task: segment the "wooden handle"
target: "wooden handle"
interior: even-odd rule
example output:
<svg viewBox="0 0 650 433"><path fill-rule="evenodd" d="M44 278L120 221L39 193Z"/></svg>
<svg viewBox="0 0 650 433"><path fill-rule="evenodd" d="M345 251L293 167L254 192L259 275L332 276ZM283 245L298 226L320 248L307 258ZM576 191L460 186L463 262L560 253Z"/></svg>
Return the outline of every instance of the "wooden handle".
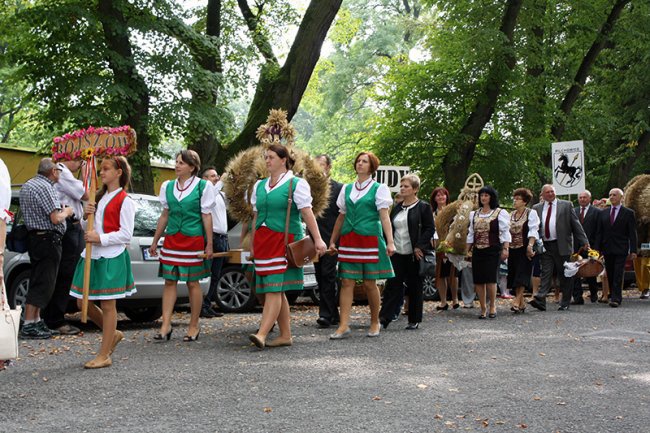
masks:
<svg viewBox="0 0 650 433"><path fill-rule="evenodd" d="M84 267L84 274L82 296L81 321L83 323L87 323L88 301L90 280L92 248L92 243L88 242L86 244L86 253ZM95 194L94 177L92 173L91 176L89 190L89 203L95 203ZM89 232L93 230L94 224L94 214L88 215L86 232Z"/></svg>

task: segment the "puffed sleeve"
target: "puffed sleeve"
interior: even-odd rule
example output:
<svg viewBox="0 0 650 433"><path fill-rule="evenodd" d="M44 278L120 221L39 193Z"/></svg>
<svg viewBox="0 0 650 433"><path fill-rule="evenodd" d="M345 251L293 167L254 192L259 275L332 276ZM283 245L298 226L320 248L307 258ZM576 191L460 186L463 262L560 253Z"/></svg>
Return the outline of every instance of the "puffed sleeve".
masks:
<svg viewBox="0 0 650 433"><path fill-rule="evenodd" d="M336 203L339 209L339 213L345 214L347 212L345 196L348 185L344 185L341 189L337 199Z"/></svg>
<svg viewBox="0 0 650 433"><path fill-rule="evenodd" d="M207 214L211 213L212 209L216 204L216 198L213 184L207 180L205 183L205 187L202 193L201 200L201 211L203 214Z"/></svg>
<svg viewBox="0 0 650 433"><path fill-rule="evenodd" d="M133 236L135 213L136 210L134 201L130 197L126 197L122 204L120 212L120 230L115 232L100 234L100 241L102 246L115 245L124 245L129 244Z"/></svg>
<svg viewBox="0 0 650 433"><path fill-rule="evenodd" d="M8 211L10 207L11 201L11 184L10 175L8 170L1 158L0 161L0 219L1 219L8 223L12 220L11 214Z"/></svg>
<svg viewBox="0 0 650 433"><path fill-rule="evenodd" d="M392 199L390 191L387 185L381 183L376 193L375 202L377 210L386 209L390 208L393 203L393 199Z"/></svg>
<svg viewBox="0 0 650 433"><path fill-rule="evenodd" d="M298 180L296 187L293 194L293 200L299 210L305 208L312 208L312 200L311 191L309 183L305 180L300 178L293 178Z"/></svg>
<svg viewBox="0 0 650 433"><path fill-rule="evenodd" d="M474 216L476 211L471 211L469 217L469 228L466 243L470 243L473 244L474 242L474 230L473 226Z"/></svg>
<svg viewBox="0 0 650 433"><path fill-rule="evenodd" d="M170 181L166 181L162 183L159 194L159 200L162 205L164 209L168 209L169 207L167 202L166 193L167 186Z"/></svg>
<svg viewBox="0 0 650 433"><path fill-rule="evenodd" d="M539 240L539 234L540 220L537 211L531 209L528 216L528 238L532 237Z"/></svg>
<svg viewBox="0 0 650 433"><path fill-rule="evenodd" d="M256 203L256 197L257 199L256 193L258 186L261 181L262 180L258 180L254 185L251 195L251 199L250 201L254 212L257 212Z"/></svg>
<svg viewBox="0 0 650 433"><path fill-rule="evenodd" d="M512 240L510 232L510 216L508 212L502 209L501 210L498 215L499 235L499 239L501 243L506 242L511 242Z"/></svg>

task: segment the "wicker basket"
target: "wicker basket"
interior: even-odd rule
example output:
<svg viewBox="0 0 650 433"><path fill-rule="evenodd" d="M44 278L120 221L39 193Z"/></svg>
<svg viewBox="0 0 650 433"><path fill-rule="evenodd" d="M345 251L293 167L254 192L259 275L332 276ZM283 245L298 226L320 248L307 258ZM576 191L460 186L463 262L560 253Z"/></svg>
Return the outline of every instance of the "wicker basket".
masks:
<svg viewBox="0 0 650 433"><path fill-rule="evenodd" d="M594 259L588 259L583 262L579 267L576 276L582 278L595 277L599 275L604 270L604 266L602 261Z"/></svg>

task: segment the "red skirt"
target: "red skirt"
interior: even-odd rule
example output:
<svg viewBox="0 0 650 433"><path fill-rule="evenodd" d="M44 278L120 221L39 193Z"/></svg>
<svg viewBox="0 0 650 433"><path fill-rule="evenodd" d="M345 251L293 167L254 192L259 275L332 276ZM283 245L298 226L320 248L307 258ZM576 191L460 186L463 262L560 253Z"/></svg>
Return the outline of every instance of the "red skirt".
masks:
<svg viewBox="0 0 650 433"><path fill-rule="evenodd" d="M254 262L256 274L261 276L275 274L280 274L286 272L288 265L286 257L286 247L284 241L284 233L276 232L262 225L259 229L256 229L254 239ZM288 233L288 243L293 242L294 234Z"/></svg>
<svg viewBox="0 0 650 433"><path fill-rule="evenodd" d="M379 253L378 236L366 236L351 232L341 236L339 248L338 260L342 262L359 263L379 263Z"/></svg>

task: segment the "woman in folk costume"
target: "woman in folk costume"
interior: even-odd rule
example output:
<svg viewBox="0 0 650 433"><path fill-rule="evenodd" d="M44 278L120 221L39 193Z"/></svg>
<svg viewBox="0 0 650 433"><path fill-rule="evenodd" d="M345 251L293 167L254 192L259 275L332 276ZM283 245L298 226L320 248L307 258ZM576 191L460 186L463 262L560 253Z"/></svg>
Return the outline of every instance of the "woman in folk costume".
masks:
<svg viewBox="0 0 650 433"><path fill-rule="evenodd" d="M380 294L375 280L395 277L389 256L395 252L393 233L388 211L393 202L388 187L373 180L372 175L379 167L379 160L372 152L360 152L353 163L358 178L354 183L346 185L342 188L337 201L340 213L333 230L329 250L336 251L336 244L340 234L339 256L339 277L343 279L340 294L340 321L337 331L330 335L330 339L341 339L350 336L349 324L355 281L362 280L367 294L371 317L371 322L367 337L379 337L380 327L379 318Z"/></svg>
<svg viewBox="0 0 650 433"><path fill-rule="evenodd" d="M249 335L249 339L259 348L285 346L292 345L289 304L284 292L290 290L303 290L303 268L289 268L286 257L285 230L288 231L288 244L303 238L302 220L304 220L316 246L316 251L321 255L325 252L326 246L321 237L312 209L312 199L310 186L305 180L295 177L291 169L294 162L285 146L274 144L265 150L264 158L269 177L256 182L252 190L251 201L254 213L252 228L251 254L255 268L255 285L257 293L265 293L265 299L261 322L257 333ZM281 334L275 339L266 343L267 335L277 320ZM286 228L287 212L289 207L289 222ZM290 203L289 193L292 197Z"/></svg>
<svg viewBox="0 0 650 433"><path fill-rule="evenodd" d="M485 186L479 190L479 209L470 213L470 222L467 240L467 246L472 255L472 272L475 290L478 295L481 309L480 319L486 319L486 291L489 298L490 305L489 318L496 318L496 286L499 261L504 261L508 259L511 238L509 226L510 218L507 212L499 207L497 192L491 186Z"/></svg>
<svg viewBox="0 0 650 433"><path fill-rule="evenodd" d="M540 223L539 216L527 206L533 198L531 190L524 188L519 188L513 191L513 200L514 210L510 217L510 228L511 240L509 247L507 287L515 290L515 296L510 310L516 314L525 312L526 304L524 297L524 289L529 289L531 285L532 271L532 259L534 255L533 247L539 236L538 232Z"/></svg>
<svg viewBox="0 0 650 433"><path fill-rule="evenodd" d="M458 301L458 280L455 266L447 258L445 252L436 252L436 277L435 286L438 290L440 297L440 305L436 306L436 310L440 311L444 311L448 310L449 306L447 302L447 288L451 289L452 303L452 308L457 309L460 305ZM443 187L436 187L432 192L430 198L435 221L439 214L450 202L449 191ZM434 235L434 247L437 248L439 243L445 239L439 239L438 230Z"/></svg>
<svg viewBox="0 0 650 433"><path fill-rule="evenodd" d="M159 219L153 241L149 251L152 256L157 256L157 244L164 231L165 238L160 254L159 276L165 279L162 303L162 323L159 333L153 337L157 340L170 340L172 332L171 319L177 296L177 281L185 281L188 287L191 311L189 328L182 341L191 342L197 340L200 332L199 319L203 298L199 280L211 275L211 263L209 259L202 259L201 254L212 257L212 223L211 210L215 205L215 196L212 184L196 176L200 170L200 158L194 150L182 150L176 155L175 172L178 179L164 182L161 186L159 199L164 209Z"/></svg>
<svg viewBox="0 0 650 433"><path fill-rule="evenodd" d="M92 302L88 304L88 316L102 331L102 343L96 358L86 363L83 367L91 369L107 367L112 365L111 355L117 345L124 337L123 333L116 329L117 323L116 300L136 293L129 255L126 246L130 242L133 235L135 214L135 205L124 189L130 180L131 169L126 159L120 155L102 160L100 168L100 175L103 185L102 189L97 196L98 204L90 203L85 206L82 227L86 230L86 221L89 214L95 214L95 221L93 230L85 232L85 241L92 243L90 275L89 300L100 300L101 309ZM77 304L81 308L86 251L85 248L75 270L70 295L78 299Z"/></svg>

